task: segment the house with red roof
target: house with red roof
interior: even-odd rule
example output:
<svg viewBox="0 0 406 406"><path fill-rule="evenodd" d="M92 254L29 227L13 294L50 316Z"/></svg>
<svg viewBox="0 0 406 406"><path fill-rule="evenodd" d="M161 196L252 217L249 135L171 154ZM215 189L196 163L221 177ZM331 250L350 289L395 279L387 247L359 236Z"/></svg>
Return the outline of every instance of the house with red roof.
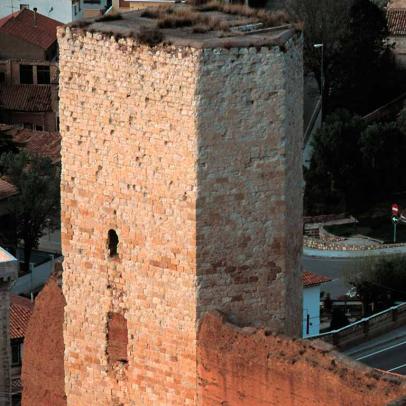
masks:
<svg viewBox="0 0 406 406"><path fill-rule="evenodd" d="M56 31L58 26L62 25L61 23L34 11L25 8L0 19L0 59L18 59L45 60L49 61L54 59L57 54L57 44Z"/></svg>
<svg viewBox="0 0 406 406"><path fill-rule="evenodd" d="M57 44L56 29L62 24L33 10L24 9L0 19L0 122L15 124L38 131L55 131L58 126L58 83Z"/></svg>
<svg viewBox="0 0 406 406"><path fill-rule="evenodd" d="M390 35L390 39L394 44L393 52L394 52L396 59L401 66L406 67L406 3L403 8L390 6L387 11L387 19L388 27Z"/></svg>
<svg viewBox="0 0 406 406"><path fill-rule="evenodd" d="M32 10L36 7L38 12L62 23L67 24L82 18L99 16L103 14L107 8L111 6L111 0L37 0L5 0L0 3L0 18L4 17L18 10L25 8Z"/></svg>
<svg viewBox="0 0 406 406"><path fill-rule="evenodd" d="M10 334L11 356L11 390L12 404L17 405L21 399L22 388L21 381L21 371L23 359L23 346L26 330L33 311L34 304L29 299L16 295L11 295L10 300L10 323L9 328Z"/></svg>
<svg viewBox="0 0 406 406"><path fill-rule="evenodd" d="M303 329L302 338L318 335L320 331L320 286L324 283L331 282L330 278L310 272L304 270L303 275Z"/></svg>

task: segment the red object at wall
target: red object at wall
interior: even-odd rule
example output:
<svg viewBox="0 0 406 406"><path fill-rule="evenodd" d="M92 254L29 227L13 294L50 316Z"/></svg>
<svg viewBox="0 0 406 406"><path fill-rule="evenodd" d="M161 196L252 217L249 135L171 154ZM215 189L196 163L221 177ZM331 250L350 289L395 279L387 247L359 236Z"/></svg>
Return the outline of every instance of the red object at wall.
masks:
<svg viewBox="0 0 406 406"><path fill-rule="evenodd" d="M392 215L396 216L399 215L399 206L395 203L393 204L392 205Z"/></svg>

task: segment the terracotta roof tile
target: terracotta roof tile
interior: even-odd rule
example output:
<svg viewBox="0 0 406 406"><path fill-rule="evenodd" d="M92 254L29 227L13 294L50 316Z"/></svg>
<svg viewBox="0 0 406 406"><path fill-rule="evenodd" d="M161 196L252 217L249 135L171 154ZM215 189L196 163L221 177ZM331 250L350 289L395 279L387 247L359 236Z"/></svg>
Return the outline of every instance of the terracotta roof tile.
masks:
<svg viewBox="0 0 406 406"><path fill-rule="evenodd" d="M30 152L44 156L45 156L51 159L53 163L59 162L61 158L60 152L61 148L61 137L59 132L34 131L27 129L18 129L13 135L13 140L17 143L23 145L21 146Z"/></svg>
<svg viewBox="0 0 406 406"><path fill-rule="evenodd" d="M10 320L10 335L11 339L24 338L27 326L33 311L34 304L30 300L20 296L16 295L11 295Z"/></svg>
<svg viewBox="0 0 406 406"><path fill-rule="evenodd" d="M9 86L0 86L0 107L6 110L10 110L32 112L37 112L52 111L51 87L46 85L13 85Z"/></svg>
<svg viewBox="0 0 406 406"><path fill-rule="evenodd" d="M56 40L56 28L64 24L45 16L37 13L36 20L36 26L34 26L34 12L25 8L0 20L0 31L8 34L38 46L45 50L47 50Z"/></svg>
<svg viewBox="0 0 406 406"><path fill-rule="evenodd" d="M327 282L331 281L331 278L325 277L327 276L318 275L312 272L307 271L303 271L303 286L305 287L309 287L318 285Z"/></svg>
<svg viewBox="0 0 406 406"><path fill-rule="evenodd" d="M390 33L393 35L406 35L406 9L397 9L393 8L395 9L389 9L387 13L388 28Z"/></svg>

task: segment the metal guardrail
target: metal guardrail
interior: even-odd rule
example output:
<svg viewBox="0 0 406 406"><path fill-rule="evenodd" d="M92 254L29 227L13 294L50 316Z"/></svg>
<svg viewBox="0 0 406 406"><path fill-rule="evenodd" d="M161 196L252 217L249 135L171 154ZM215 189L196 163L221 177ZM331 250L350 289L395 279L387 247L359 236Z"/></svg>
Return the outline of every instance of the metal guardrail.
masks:
<svg viewBox="0 0 406 406"><path fill-rule="evenodd" d="M321 339L331 343L342 348L361 342L367 338L371 338L378 335L400 326L406 324L406 302L404 302L372 315L361 319L351 324L341 328L313 336L307 337L307 339Z"/></svg>

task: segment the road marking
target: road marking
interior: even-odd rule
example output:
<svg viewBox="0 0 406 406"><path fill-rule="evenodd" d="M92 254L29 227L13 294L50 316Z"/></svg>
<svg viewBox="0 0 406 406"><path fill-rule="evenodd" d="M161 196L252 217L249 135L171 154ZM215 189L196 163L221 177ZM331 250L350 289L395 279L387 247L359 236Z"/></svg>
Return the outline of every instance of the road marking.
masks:
<svg viewBox="0 0 406 406"><path fill-rule="evenodd" d="M379 350L367 355L357 358L355 359L358 361L378 354L386 351L397 347L402 345L406 344L406 341L400 343L383 349Z"/></svg>
<svg viewBox="0 0 406 406"><path fill-rule="evenodd" d="M388 370L389 372L394 371L400 369L404 367L406 367L406 364L401 365L399 366Z"/></svg>

